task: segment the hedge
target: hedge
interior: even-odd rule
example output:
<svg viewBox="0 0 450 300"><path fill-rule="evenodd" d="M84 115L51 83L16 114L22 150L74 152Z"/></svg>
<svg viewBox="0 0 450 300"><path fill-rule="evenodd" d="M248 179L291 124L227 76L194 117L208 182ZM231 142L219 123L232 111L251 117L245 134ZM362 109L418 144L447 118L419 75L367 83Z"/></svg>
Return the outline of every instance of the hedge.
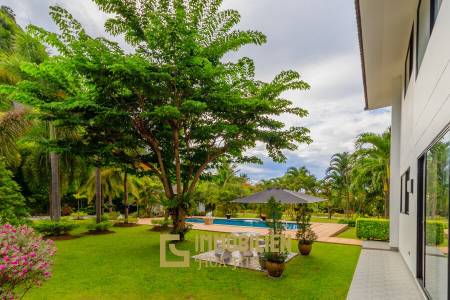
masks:
<svg viewBox="0 0 450 300"><path fill-rule="evenodd" d="M362 239L372 240L389 241L389 220L385 219L374 219L360 218L356 220L356 232L357 238Z"/></svg>
<svg viewBox="0 0 450 300"><path fill-rule="evenodd" d="M426 224L426 244L429 245L438 245L443 243L444 241L444 225L442 222L432 221L427 221Z"/></svg>
<svg viewBox="0 0 450 300"><path fill-rule="evenodd" d="M340 224L346 224L350 227L355 227L356 223L355 219L339 219L338 222Z"/></svg>

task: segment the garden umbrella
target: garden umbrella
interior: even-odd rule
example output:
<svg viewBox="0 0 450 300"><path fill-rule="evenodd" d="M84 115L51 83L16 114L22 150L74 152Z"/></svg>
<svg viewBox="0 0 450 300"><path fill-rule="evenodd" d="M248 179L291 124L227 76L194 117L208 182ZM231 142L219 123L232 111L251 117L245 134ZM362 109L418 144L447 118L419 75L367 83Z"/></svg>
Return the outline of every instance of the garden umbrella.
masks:
<svg viewBox="0 0 450 300"><path fill-rule="evenodd" d="M233 201L234 203L251 204L262 204L267 203L270 198L273 197L279 202L283 204L306 204L320 202L328 200L308 195L304 193L298 192L282 189L268 189L249 196L237 199Z"/></svg>

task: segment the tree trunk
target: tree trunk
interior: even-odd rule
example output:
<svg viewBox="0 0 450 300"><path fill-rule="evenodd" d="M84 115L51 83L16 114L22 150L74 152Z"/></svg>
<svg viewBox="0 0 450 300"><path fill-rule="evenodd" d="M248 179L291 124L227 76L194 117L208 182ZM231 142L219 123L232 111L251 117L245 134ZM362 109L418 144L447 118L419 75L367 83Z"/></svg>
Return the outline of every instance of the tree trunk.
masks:
<svg viewBox="0 0 450 300"><path fill-rule="evenodd" d="M384 205L385 207L384 212L384 216L385 218L389 218L389 192L384 192Z"/></svg>
<svg viewBox="0 0 450 300"><path fill-rule="evenodd" d="M173 222L173 229L174 233L178 233L180 236L180 241L183 241L186 227L185 220L185 212L184 208L180 207L177 207L172 209L171 214Z"/></svg>
<svg viewBox="0 0 450 300"><path fill-rule="evenodd" d="M59 221L61 216L61 202L60 187L59 164L59 154L52 152L50 154L51 178L51 189L50 212L50 216L51 220L55 221ZM56 131L52 124L49 124L50 136L50 140L56 140Z"/></svg>
<svg viewBox="0 0 450 300"><path fill-rule="evenodd" d="M113 210L112 195L110 195L109 194L108 199L109 212L110 214L114 211Z"/></svg>
<svg viewBox="0 0 450 300"><path fill-rule="evenodd" d="M100 196L101 202L100 206L101 208L101 213L103 216L104 210L104 201L103 188L102 186L101 193L101 198Z"/></svg>
<svg viewBox="0 0 450 300"><path fill-rule="evenodd" d="M384 217L389 218L389 205L390 189L389 182L386 180L384 184L384 207L385 205L384 213Z"/></svg>
<svg viewBox="0 0 450 300"><path fill-rule="evenodd" d="M330 200L328 200L329 204L328 202L328 219L331 219L332 215L332 207L330 202L332 201Z"/></svg>
<svg viewBox="0 0 450 300"><path fill-rule="evenodd" d="M125 172L124 177L124 197L125 215L125 223L128 223L129 212L128 201L128 195L127 178L127 172Z"/></svg>
<svg viewBox="0 0 450 300"><path fill-rule="evenodd" d="M99 223L100 223L102 218L101 199L102 198L101 191L101 175L100 168L98 167L96 167L95 172L95 182L96 198L95 202L96 208L96 222Z"/></svg>

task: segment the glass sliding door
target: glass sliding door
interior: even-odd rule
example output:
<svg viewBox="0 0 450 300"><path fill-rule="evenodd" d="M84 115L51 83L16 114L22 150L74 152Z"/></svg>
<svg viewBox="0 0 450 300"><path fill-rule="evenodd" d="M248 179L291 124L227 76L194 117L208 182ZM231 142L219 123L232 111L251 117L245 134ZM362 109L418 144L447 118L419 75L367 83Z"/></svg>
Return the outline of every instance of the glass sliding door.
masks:
<svg viewBox="0 0 450 300"><path fill-rule="evenodd" d="M423 272L424 286L427 292L432 299L447 299L448 291L448 231L449 209L449 181L450 175L449 171L450 143L450 131L440 139L427 151L425 159L425 180L424 203L424 217L425 219L423 223L424 249L423 253L424 257L424 268Z"/></svg>

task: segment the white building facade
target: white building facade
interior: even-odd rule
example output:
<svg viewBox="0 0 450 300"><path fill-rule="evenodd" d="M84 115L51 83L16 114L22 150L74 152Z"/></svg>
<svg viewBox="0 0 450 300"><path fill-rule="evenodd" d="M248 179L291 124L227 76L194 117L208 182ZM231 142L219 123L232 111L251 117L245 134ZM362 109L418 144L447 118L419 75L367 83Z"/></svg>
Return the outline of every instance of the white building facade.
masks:
<svg viewBox="0 0 450 300"><path fill-rule="evenodd" d="M366 110L392 106L392 120L390 200L390 244L392 248L398 249L408 267L430 299L449 299L448 222L449 218L450 144L450 0L355 0L365 92Z"/></svg>

